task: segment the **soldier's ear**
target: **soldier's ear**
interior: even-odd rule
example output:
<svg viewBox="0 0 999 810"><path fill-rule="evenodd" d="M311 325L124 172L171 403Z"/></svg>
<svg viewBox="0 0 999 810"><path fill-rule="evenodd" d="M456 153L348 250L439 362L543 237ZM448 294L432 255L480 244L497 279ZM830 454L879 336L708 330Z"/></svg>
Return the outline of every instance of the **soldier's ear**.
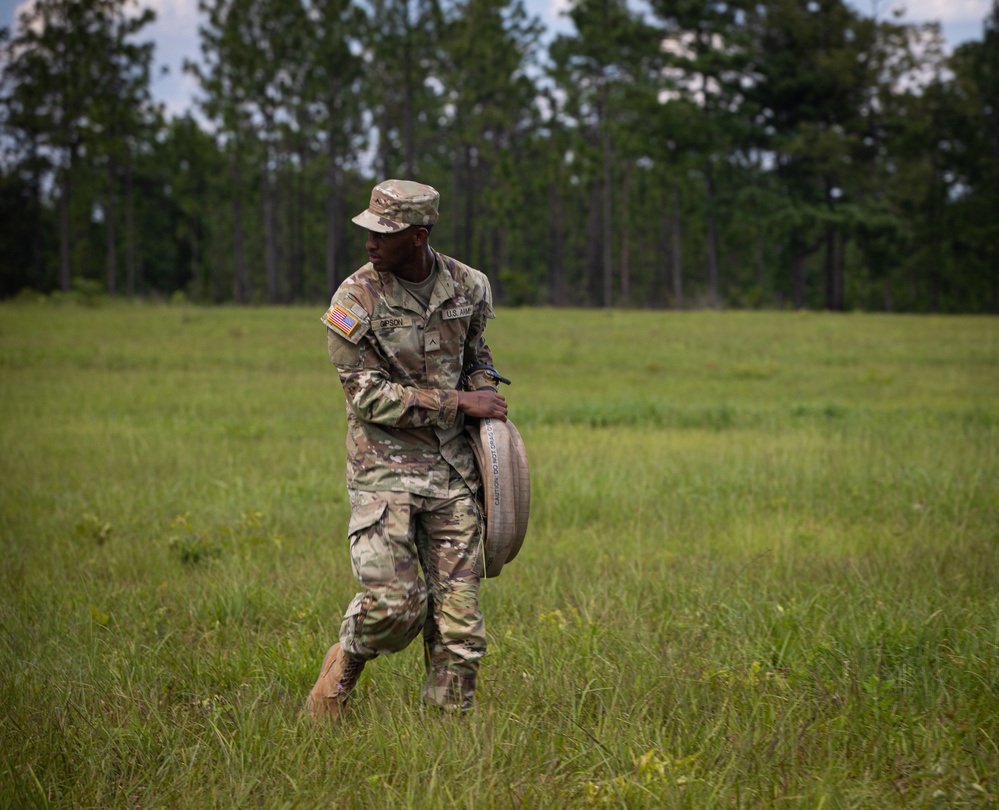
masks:
<svg viewBox="0 0 999 810"><path fill-rule="evenodd" d="M428 241L429 235L428 229L421 227L416 227L414 233L414 240L417 246L422 246Z"/></svg>

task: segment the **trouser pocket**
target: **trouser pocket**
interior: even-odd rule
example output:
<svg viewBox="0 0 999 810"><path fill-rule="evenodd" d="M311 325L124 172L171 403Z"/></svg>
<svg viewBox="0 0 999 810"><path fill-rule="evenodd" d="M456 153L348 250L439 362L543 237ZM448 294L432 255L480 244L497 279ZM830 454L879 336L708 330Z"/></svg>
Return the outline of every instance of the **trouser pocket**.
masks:
<svg viewBox="0 0 999 810"><path fill-rule="evenodd" d="M376 493L357 493L348 528L352 572L363 587L375 587L389 584L395 579L396 569L395 555L388 535L386 515L388 505L386 500L378 497Z"/></svg>

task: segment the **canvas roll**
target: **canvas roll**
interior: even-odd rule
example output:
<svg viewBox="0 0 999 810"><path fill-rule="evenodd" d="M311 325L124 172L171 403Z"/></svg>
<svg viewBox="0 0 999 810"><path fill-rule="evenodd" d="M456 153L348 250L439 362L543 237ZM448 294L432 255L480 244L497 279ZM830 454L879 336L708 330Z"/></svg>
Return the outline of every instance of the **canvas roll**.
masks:
<svg viewBox="0 0 999 810"><path fill-rule="evenodd" d="M482 481L481 495L486 525L485 534L485 576L489 578L498 576L505 565L519 553L526 535L529 520L531 495L529 469L526 448L517 427L510 421L487 418L468 422L466 429Z"/></svg>

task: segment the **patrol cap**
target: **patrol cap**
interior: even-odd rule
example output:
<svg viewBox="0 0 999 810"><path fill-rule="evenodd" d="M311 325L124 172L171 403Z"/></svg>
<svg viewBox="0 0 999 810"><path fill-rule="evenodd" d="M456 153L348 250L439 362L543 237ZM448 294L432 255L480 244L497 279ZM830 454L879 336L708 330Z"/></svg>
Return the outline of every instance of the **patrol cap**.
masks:
<svg viewBox="0 0 999 810"><path fill-rule="evenodd" d="M388 179L376 185L372 191L368 208L352 219L354 223L370 231L385 233L398 232L412 225L423 226L436 224L438 217L439 193L431 186L407 180Z"/></svg>

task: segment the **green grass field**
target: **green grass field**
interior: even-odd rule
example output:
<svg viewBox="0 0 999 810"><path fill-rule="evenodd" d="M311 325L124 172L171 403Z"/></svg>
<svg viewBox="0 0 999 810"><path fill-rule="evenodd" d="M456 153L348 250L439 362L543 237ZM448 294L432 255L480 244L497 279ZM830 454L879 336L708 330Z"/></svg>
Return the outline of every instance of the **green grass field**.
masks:
<svg viewBox="0 0 999 810"><path fill-rule="evenodd" d="M326 356L320 308L250 309L175 307L0 305L0 746L0 807L142 807L553 808L557 807L822 808L996 807L999 799L999 319L772 313L683 313L503 310L487 331L500 370L515 381L505 392L531 455L533 519L521 556L481 589L489 636L476 711L462 718L439 717L418 705L424 665L418 645L366 667L347 726L316 726L300 710L354 587L346 543L342 394Z"/></svg>

